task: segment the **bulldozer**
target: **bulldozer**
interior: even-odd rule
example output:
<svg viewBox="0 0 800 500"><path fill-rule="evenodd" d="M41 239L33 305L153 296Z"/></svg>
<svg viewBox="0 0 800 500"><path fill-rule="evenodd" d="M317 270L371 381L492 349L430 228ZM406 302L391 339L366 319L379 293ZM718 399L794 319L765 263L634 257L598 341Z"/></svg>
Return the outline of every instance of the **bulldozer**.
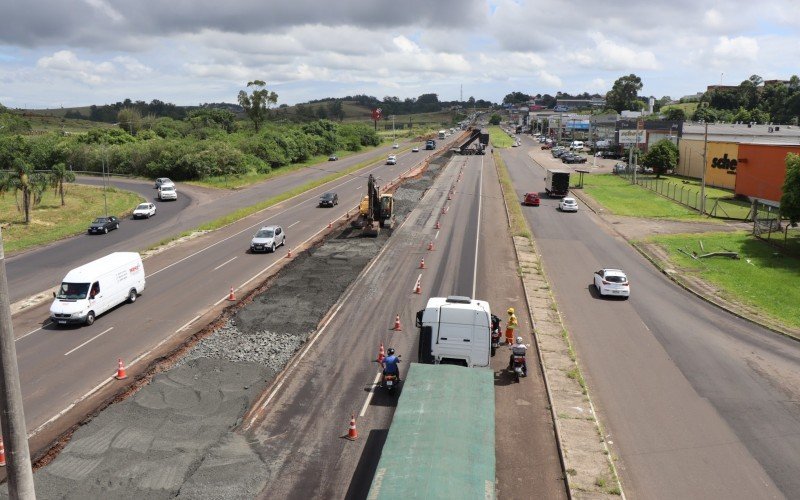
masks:
<svg viewBox="0 0 800 500"><path fill-rule="evenodd" d="M352 222L352 226L358 228L362 229L362 235L377 237L381 228L391 228L393 221L393 195L388 193L381 194L379 187L376 183L374 176L371 173L368 178L367 189L367 195L365 195L359 205L359 215L357 219Z"/></svg>

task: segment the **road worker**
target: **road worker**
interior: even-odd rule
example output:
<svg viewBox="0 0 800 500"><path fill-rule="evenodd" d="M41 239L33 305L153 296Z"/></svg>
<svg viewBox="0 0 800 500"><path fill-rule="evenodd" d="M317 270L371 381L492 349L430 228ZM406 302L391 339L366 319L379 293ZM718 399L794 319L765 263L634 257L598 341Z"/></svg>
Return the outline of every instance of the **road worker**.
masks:
<svg viewBox="0 0 800 500"><path fill-rule="evenodd" d="M509 346L514 344L514 333L515 329L518 325L518 321L513 307L508 307L507 313L509 317L507 321L507 327L505 332L506 342Z"/></svg>

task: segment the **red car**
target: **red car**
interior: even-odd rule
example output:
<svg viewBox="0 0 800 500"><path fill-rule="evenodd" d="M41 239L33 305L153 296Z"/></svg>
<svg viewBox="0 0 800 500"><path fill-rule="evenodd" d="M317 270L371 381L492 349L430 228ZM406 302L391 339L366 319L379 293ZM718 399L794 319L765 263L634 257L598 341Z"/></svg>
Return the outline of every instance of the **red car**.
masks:
<svg viewBox="0 0 800 500"><path fill-rule="evenodd" d="M542 150L548 150L552 148L552 144L543 144L541 147Z"/></svg>
<svg viewBox="0 0 800 500"><path fill-rule="evenodd" d="M538 193L526 193L524 196L523 205L530 206L540 206L540 197Z"/></svg>

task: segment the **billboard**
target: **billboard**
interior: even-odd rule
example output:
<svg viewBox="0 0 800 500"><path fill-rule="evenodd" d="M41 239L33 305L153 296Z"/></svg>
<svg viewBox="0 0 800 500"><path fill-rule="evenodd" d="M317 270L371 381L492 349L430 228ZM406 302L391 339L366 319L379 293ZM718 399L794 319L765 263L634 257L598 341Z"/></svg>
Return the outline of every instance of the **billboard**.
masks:
<svg viewBox="0 0 800 500"><path fill-rule="evenodd" d="M618 130L619 138L618 143L627 145L634 144L644 144L646 141L646 130L641 130L632 129L628 130Z"/></svg>
<svg viewBox="0 0 800 500"><path fill-rule="evenodd" d="M565 130L589 131L590 126L589 120L580 120L570 119L565 122Z"/></svg>

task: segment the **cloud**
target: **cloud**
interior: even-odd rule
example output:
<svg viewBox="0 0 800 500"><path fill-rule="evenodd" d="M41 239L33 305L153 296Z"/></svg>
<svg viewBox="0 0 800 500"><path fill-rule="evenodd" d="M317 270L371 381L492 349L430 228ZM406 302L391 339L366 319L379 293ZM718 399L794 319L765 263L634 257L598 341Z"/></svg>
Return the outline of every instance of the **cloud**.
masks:
<svg viewBox="0 0 800 500"><path fill-rule="evenodd" d="M89 84L100 84L105 81L105 77L114 71L114 65L108 62L96 63L85 60L80 60L73 51L63 50L57 52L50 56L40 58L37 62L37 67L50 72L59 76L80 81Z"/></svg>
<svg viewBox="0 0 800 500"><path fill-rule="evenodd" d="M602 33L597 32L590 34L595 46L568 53L567 58L580 66L597 68L605 70L621 71L638 70L642 69L649 70L658 69L659 65L654 54L648 50L639 50L616 43L608 39Z"/></svg>
<svg viewBox="0 0 800 500"><path fill-rule="evenodd" d="M548 87L559 87L564 84L561 79L556 75L552 74L544 70L538 71L538 79L540 83Z"/></svg>
<svg viewBox="0 0 800 500"><path fill-rule="evenodd" d="M726 59L742 59L751 61L755 61L758 55L759 47L757 40L749 37L740 36L735 38L729 38L724 36L719 38L718 42L713 49L713 53L715 57Z"/></svg>

